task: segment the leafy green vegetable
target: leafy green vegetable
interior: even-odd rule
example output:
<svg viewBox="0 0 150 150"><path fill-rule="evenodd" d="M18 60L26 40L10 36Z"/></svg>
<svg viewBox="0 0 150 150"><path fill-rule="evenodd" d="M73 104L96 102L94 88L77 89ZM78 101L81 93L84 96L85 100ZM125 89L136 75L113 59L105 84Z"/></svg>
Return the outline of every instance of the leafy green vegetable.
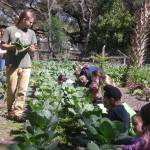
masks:
<svg viewBox="0 0 150 150"><path fill-rule="evenodd" d="M98 145L93 142L89 143L88 142L87 149L90 150L99 150L101 149L97 146Z"/></svg>
<svg viewBox="0 0 150 150"><path fill-rule="evenodd" d="M21 42L19 38L17 38L16 41L11 43L11 45L17 46L18 48L26 50L24 49L26 49L30 47L32 45L30 44L25 44L25 45Z"/></svg>
<svg viewBox="0 0 150 150"><path fill-rule="evenodd" d="M112 121L107 118L104 118L102 111L98 106L93 106L91 102L92 98L87 88L78 86L70 85L64 85L60 86L57 82L57 77L60 73L64 74L72 79L76 79L73 74L75 64L68 63L51 61L50 63L44 62L34 62L33 66L32 81L29 85L34 87L34 99L29 102L30 107L32 111L30 113L27 118L28 119L25 124L26 134L23 135L24 139L24 143L18 145L21 149L26 150L44 150L51 149L49 150L58 149L68 149L68 143L73 147L78 147L78 146L86 148L86 150L101 150L106 149L113 150L114 148L112 144L117 141L117 142L126 135L126 130L125 126L122 122L116 121ZM125 67L107 65L106 69L103 69L111 76L118 81L122 78L122 74L124 74L126 70ZM139 77L140 76L133 74L137 79L134 81L138 81ZM144 79L149 81L146 75ZM149 68L146 73L149 74ZM142 73L139 75L142 75L143 71L142 69Z"/></svg>

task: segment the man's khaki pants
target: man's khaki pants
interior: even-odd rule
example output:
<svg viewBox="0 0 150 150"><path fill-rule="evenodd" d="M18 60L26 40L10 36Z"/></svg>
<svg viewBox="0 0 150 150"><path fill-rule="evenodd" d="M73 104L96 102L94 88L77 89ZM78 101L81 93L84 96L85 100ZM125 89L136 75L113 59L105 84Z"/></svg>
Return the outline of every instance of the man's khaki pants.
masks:
<svg viewBox="0 0 150 150"><path fill-rule="evenodd" d="M14 110L13 111L16 116L22 115L24 110L25 100L27 90L30 76L31 70L30 68L7 68L7 86L8 84L7 91L7 105L8 111Z"/></svg>

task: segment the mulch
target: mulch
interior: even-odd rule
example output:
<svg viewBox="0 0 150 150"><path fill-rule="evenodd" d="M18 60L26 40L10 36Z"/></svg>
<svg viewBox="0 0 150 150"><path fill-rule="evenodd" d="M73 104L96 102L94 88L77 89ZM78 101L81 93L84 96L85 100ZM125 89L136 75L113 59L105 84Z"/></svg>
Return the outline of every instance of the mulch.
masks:
<svg viewBox="0 0 150 150"><path fill-rule="evenodd" d="M122 94L122 102L126 102L131 108L137 112L139 112L142 107L143 106L148 103L150 103L143 98L135 96L133 96L129 94L127 89L125 88L118 88L121 90Z"/></svg>

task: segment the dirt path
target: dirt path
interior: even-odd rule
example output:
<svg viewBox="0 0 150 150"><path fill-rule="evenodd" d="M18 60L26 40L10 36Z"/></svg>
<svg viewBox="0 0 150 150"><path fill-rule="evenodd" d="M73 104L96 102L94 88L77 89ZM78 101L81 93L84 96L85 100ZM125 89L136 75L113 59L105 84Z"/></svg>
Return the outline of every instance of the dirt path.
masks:
<svg viewBox="0 0 150 150"><path fill-rule="evenodd" d="M12 120L9 120L7 117L6 109L6 105L3 100L0 100L0 150L7 150L9 145L13 143L16 143L23 142L23 140L21 136L22 133L25 133L24 128L24 123L18 123ZM131 96L132 95L127 94L127 90L124 88L120 88L120 89L122 93L122 101L127 102L129 106L135 110L136 111L140 110L142 106L148 103L149 102L139 100L135 97Z"/></svg>
<svg viewBox="0 0 150 150"><path fill-rule="evenodd" d="M120 88L120 89L122 93L122 101L125 102L132 108L136 111L140 111L141 107L148 103L150 102L148 102L143 99L143 100L137 97L129 95L127 92L127 89L125 88Z"/></svg>
<svg viewBox="0 0 150 150"><path fill-rule="evenodd" d="M21 136L22 133L24 133L24 124L22 123L18 123L12 120L9 120L7 117L6 105L4 101L5 100L0 100L0 150L7 150L9 145L13 143L18 143L23 142L23 138Z"/></svg>

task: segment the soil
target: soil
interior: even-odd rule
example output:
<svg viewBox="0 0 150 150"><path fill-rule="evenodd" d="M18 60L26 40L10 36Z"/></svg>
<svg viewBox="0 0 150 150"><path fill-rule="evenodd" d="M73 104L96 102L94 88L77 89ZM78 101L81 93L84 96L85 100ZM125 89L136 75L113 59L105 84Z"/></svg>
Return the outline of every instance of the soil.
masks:
<svg viewBox="0 0 150 150"><path fill-rule="evenodd" d="M23 142L22 133L25 133L24 129L24 125L23 123L19 123L9 119L7 117L6 104L4 100L0 100L0 150L7 150L9 145L14 143L18 143Z"/></svg>
<svg viewBox="0 0 150 150"><path fill-rule="evenodd" d="M147 99L139 97L130 95L129 93L128 95L128 90L125 88L120 88L120 89L122 93L122 102L126 102L131 108L137 112L139 112L142 106L143 106L148 103L150 102L146 101L146 100Z"/></svg>
<svg viewBox="0 0 150 150"><path fill-rule="evenodd" d="M7 119L6 104L4 100L0 100L0 150L7 150L9 145L13 143L18 143L23 142L23 138L21 137L22 133L25 133L24 128L24 123L18 123L12 120ZM122 93L122 101L125 102L132 108L137 112L141 109L141 107L149 102L142 100L127 93L127 89L125 88L120 88L120 89Z"/></svg>

